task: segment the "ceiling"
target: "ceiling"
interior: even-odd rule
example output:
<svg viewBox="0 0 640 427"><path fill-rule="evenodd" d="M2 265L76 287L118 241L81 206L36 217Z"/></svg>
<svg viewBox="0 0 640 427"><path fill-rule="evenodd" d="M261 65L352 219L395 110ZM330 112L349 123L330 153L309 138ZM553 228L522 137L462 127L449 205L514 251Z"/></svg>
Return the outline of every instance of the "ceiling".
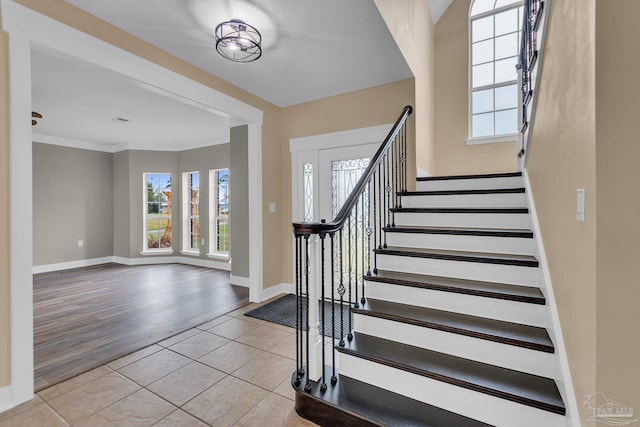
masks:
<svg viewBox="0 0 640 427"><path fill-rule="evenodd" d="M160 2L156 0L66 0L82 9L278 106L283 107L411 78L412 74L381 16L373 0L164 0ZM214 32L216 24L234 18L239 18L258 28L263 37L263 56L256 62L238 64L222 58L215 50Z"/></svg>
<svg viewBox="0 0 640 427"><path fill-rule="evenodd" d="M409 78L413 75L372 0L164 0L160 3L156 0L66 0L77 6L280 107L284 107ZM35 141L115 152L126 149L181 150L229 141L229 127L236 124L210 112L150 91L121 75L84 61L34 46L32 58L32 109L45 115L33 129ZM217 23L233 18L240 18L257 27L263 35L263 56L257 62L240 64L223 59L215 50L214 29ZM452 0L428 0L434 24L451 4Z"/></svg>
<svg viewBox="0 0 640 427"><path fill-rule="evenodd" d="M34 141L62 145L75 146L113 152L128 149L181 150L229 142L229 120L209 112L155 93L137 85L123 76L78 59L74 59L49 51L33 48L32 53L32 109L44 116L33 129ZM117 118L128 120L124 122Z"/></svg>

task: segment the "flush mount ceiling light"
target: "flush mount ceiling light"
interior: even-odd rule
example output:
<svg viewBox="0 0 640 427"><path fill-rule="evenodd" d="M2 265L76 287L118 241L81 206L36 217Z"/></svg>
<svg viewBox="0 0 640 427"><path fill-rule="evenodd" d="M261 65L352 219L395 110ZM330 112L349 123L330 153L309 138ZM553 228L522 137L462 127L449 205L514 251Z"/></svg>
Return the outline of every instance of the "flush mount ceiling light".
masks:
<svg viewBox="0 0 640 427"><path fill-rule="evenodd" d="M237 18L221 23L215 28L216 48L219 54L225 58L235 62L251 62L260 58L262 54L261 42L262 38L260 32L254 27Z"/></svg>

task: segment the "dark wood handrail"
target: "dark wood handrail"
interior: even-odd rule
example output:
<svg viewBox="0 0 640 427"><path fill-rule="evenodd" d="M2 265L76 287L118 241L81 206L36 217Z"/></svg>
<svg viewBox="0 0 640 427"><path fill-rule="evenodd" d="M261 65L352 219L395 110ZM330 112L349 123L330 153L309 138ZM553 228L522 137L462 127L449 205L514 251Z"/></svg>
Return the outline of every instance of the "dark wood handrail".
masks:
<svg viewBox="0 0 640 427"><path fill-rule="evenodd" d="M399 131L413 111L412 106L405 106L402 112L382 144L377 151L369 165L359 180L349 196L336 216L331 222L311 222L293 223L294 236L301 236L315 234L323 235L335 232L341 229L350 215L361 194L363 194L375 170L382 161L386 152L391 146Z"/></svg>

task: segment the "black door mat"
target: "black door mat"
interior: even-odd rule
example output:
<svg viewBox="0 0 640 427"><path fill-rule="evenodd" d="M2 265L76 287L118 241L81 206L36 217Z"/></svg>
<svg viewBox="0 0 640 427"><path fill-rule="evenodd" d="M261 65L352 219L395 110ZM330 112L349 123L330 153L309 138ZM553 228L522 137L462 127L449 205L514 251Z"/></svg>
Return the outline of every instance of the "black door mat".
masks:
<svg viewBox="0 0 640 427"><path fill-rule="evenodd" d="M294 328L296 327L296 296L292 294L288 294L244 314L248 316ZM334 303L335 311L335 338L340 338L342 334L346 335L348 333L349 321L349 309L348 305L342 305L338 303ZM324 305L325 331L322 335L332 337L332 303L325 300ZM306 297L301 297L301 301L303 305L302 318L306 317ZM322 302L318 300L319 314L322 315ZM308 326L304 325L303 330L307 330ZM343 329L340 328L341 320L342 319ZM319 332L322 326L320 323ZM342 318L340 318L342 310ZM350 324L353 325L353 320Z"/></svg>

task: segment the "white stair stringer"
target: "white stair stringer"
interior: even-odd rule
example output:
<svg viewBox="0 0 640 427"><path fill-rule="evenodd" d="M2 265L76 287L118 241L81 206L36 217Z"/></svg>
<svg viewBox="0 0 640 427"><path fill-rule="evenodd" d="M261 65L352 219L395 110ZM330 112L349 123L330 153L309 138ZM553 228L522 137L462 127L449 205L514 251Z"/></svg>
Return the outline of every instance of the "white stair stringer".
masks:
<svg viewBox="0 0 640 427"><path fill-rule="evenodd" d="M394 219L396 226L418 226L451 227L484 228L513 229L530 229L530 222L529 215L525 213L520 214L506 213L444 213L436 212L432 213L414 212L395 212Z"/></svg>
<svg viewBox="0 0 640 427"><path fill-rule="evenodd" d="M459 190L486 190L493 189L516 188L524 187L522 176L515 176L513 177L476 178L468 179L454 179L438 180L416 181L416 191L436 191Z"/></svg>
<svg viewBox="0 0 640 427"><path fill-rule="evenodd" d="M472 262L401 256L382 254L377 254L376 259L378 269L398 272L465 279L471 280L538 287L540 283L540 272L538 267L529 267Z"/></svg>
<svg viewBox="0 0 640 427"><path fill-rule="evenodd" d="M365 294L368 298L446 311L510 322L546 328L548 324L548 306L473 295L469 295L415 287L392 284L374 281L365 281Z"/></svg>
<svg viewBox="0 0 640 427"><path fill-rule="evenodd" d="M361 314L354 313L354 328L356 332L398 342L492 365L503 367L544 377L553 378L555 374L555 368L554 354L472 337L404 323Z"/></svg>
<svg viewBox="0 0 640 427"><path fill-rule="evenodd" d="M417 233L395 232L387 232L386 237L388 246L433 249L470 252L481 252L505 254L526 255L534 255L535 251L534 242L533 238L509 237L502 237L467 235L443 234Z"/></svg>
<svg viewBox="0 0 640 427"><path fill-rule="evenodd" d="M349 354L341 353L341 375L356 379L416 400L487 423L500 427L559 427L567 425L564 416L461 387L360 358Z"/></svg>
<svg viewBox="0 0 640 427"><path fill-rule="evenodd" d="M401 205L406 208L415 207L427 207L431 208L446 207L454 208L457 207L476 207L481 208L496 207L513 208L526 207L526 198L525 193L499 193L495 194L466 194L444 195L406 195L401 197Z"/></svg>

